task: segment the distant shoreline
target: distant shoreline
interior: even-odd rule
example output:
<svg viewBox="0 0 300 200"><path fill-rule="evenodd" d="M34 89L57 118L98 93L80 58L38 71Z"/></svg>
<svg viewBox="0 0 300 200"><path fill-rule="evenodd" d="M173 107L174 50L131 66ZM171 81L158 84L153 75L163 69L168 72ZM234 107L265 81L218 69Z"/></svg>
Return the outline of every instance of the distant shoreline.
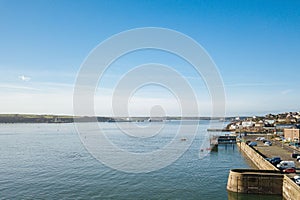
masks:
<svg viewBox="0 0 300 200"><path fill-rule="evenodd" d="M59 115L47 115L27 114L0 114L0 123L72 123L76 121L77 122L93 122L95 121L95 117L87 116L81 116ZM180 117L156 117L152 118L148 117L108 117L96 116L98 122L142 122L149 121L151 122L171 120L213 120L226 121L230 121L235 118L233 117Z"/></svg>

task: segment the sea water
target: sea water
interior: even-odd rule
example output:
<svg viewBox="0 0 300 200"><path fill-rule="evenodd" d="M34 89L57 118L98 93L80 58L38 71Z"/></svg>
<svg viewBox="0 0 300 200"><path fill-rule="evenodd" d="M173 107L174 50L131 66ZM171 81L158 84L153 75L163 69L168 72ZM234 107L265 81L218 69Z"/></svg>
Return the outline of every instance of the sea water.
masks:
<svg viewBox="0 0 300 200"><path fill-rule="evenodd" d="M229 170L233 168L250 168L248 162L240 153L235 145L220 145L217 151L213 151L204 157L199 157L203 140L203 135L207 134L208 121L195 121L190 124L199 123L198 131L191 145L179 159L164 168L146 173L129 173L114 169L94 158L86 149L81 141L74 124L0 124L0 199L212 199L216 200L231 199L282 199L279 197L270 196L227 194L226 187ZM140 142L135 142L136 138L128 136L119 130L115 123L100 123L100 127L105 131L107 136L115 145L119 145L126 150L137 152L151 151L167 144L174 136L174 131L180 126L180 122L164 122L164 132L158 135L147 139L143 146Z"/></svg>

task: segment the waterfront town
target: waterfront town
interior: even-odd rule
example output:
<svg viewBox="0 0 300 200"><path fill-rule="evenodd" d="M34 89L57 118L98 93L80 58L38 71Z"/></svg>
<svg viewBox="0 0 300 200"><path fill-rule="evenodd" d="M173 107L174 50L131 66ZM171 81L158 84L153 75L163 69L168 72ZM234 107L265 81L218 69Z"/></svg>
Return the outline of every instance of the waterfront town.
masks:
<svg viewBox="0 0 300 200"><path fill-rule="evenodd" d="M278 131L281 132L285 129L288 128L294 128L299 129L300 119L300 112L284 112L286 113L274 114L268 114L265 116L242 117L237 117L230 123L226 126L226 129L230 131L241 132L263 133L273 133Z"/></svg>
<svg viewBox="0 0 300 200"><path fill-rule="evenodd" d="M234 132L237 137L237 145L245 158L249 160L254 167L251 169L231 169L228 179L227 190L236 193L281 195L285 199L291 200L300 199L300 178L299 174L300 166L300 151L299 146L300 136L299 134L300 112L286 112L288 113L276 114L269 114L264 117L253 116L253 117L237 118L228 124L226 128L229 131Z"/></svg>

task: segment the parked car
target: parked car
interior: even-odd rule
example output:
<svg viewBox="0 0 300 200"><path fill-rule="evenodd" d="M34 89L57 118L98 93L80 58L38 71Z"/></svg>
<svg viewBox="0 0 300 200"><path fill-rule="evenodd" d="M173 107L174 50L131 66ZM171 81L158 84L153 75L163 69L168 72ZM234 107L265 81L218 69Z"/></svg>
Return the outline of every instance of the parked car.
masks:
<svg viewBox="0 0 300 200"><path fill-rule="evenodd" d="M263 144L266 146L272 146L272 142L268 141L267 141Z"/></svg>
<svg viewBox="0 0 300 200"><path fill-rule="evenodd" d="M265 137L259 137L261 138L258 140L263 141L265 140Z"/></svg>
<svg viewBox="0 0 300 200"><path fill-rule="evenodd" d="M299 142L291 142L290 141L289 146L293 146L298 147L300 146Z"/></svg>
<svg viewBox="0 0 300 200"><path fill-rule="evenodd" d="M298 158L296 157L300 156L300 154L298 153L292 153L291 156L293 158Z"/></svg>
<svg viewBox="0 0 300 200"><path fill-rule="evenodd" d="M274 165L276 166L278 164L282 161L280 157L272 157L269 162Z"/></svg>
<svg viewBox="0 0 300 200"><path fill-rule="evenodd" d="M260 141L260 138L262 137L258 137L257 136L256 141Z"/></svg>
<svg viewBox="0 0 300 200"><path fill-rule="evenodd" d="M297 161L300 162L300 155L298 156L297 157Z"/></svg>
<svg viewBox="0 0 300 200"><path fill-rule="evenodd" d="M281 172L286 173L296 173L296 172L295 168L286 168L288 169L283 169L283 171Z"/></svg>
<svg viewBox="0 0 300 200"><path fill-rule="evenodd" d="M290 168L295 168L295 162L293 161L281 161L278 165L277 163L277 168L281 170L282 170Z"/></svg>
<svg viewBox="0 0 300 200"><path fill-rule="evenodd" d="M257 142L251 142L250 141L249 146L257 146Z"/></svg>
<svg viewBox="0 0 300 200"><path fill-rule="evenodd" d="M300 176L296 175L298 176L294 176L294 181L295 179L296 184L300 185Z"/></svg>
<svg viewBox="0 0 300 200"><path fill-rule="evenodd" d="M264 158L268 161L271 162L271 158Z"/></svg>

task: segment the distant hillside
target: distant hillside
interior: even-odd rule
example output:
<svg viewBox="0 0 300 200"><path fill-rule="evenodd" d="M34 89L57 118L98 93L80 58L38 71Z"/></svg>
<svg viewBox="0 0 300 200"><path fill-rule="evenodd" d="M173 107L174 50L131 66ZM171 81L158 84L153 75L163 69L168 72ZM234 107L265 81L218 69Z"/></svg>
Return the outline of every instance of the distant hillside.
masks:
<svg viewBox="0 0 300 200"><path fill-rule="evenodd" d="M80 117L76 116L76 117L64 115L45 115L23 114L0 114L0 123L73 123L75 118L77 123L78 122L92 122L94 118L92 117ZM235 118L230 117L222 118L215 117L217 118L205 117L157 117L154 121L175 120L213 120L230 121L234 119ZM140 122L147 121L151 118L147 117L137 117L127 118L117 117L113 118L107 117L97 117L98 122Z"/></svg>
<svg viewBox="0 0 300 200"><path fill-rule="evenodd" d="M74 118L73 116L69 116L51 115L37 115L17 114L0 114L0 123L70 123L74 122ZM78 120L76 121L87 122L91 122L93 118L89 117L75 117ZM108 121L112 118L101 117L97 117L98 121L101 122Z"/></svg>

